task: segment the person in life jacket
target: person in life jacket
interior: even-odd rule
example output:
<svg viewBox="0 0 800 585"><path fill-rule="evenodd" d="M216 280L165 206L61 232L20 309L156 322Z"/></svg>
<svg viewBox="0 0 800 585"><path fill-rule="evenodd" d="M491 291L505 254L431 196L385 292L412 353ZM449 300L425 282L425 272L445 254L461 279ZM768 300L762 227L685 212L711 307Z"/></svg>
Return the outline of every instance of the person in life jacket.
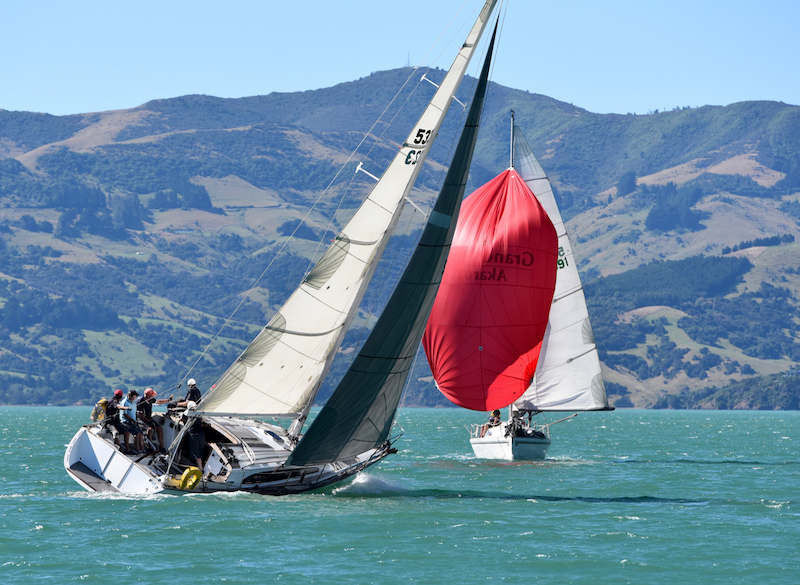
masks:
<svg viewBox="0 0 800 585"><path fill-rule="evenodd" d="M193 401L189 401L182 419L189 427L188 431L190 452L190 457L197 464L198 469L203 469L202 457L206 445L204 432L202 426L202 418L193 414L198 405Z"/></svg>
<svg viewBox="0 0 800 585"><path fill-rule="evenodd" d="M179 407L188 407L189 402L194 402L196 406L201 400L201 393L197 386L194 378L188 380L187 384L188 388L187 393L184 399L176 404Z"/></svg>
<svg viewBox="0 0 800 585"><path fill-rule="evenodd" d="M500 411L496 409L491 414L487 423L484 424L481 429L480 437L484 436L490 427L494 427L501 424L501 415Z"/></svg>
<svg viewBox="0 0 800 585"><path fill-rule="evenodd" d="M120 417L125 431L125 444L128 444L129 435L133 435L134 443L133 454L138 454L144 452L144 436L137 422L137 408L138 392L135 390L130 390L125 399L121 400L120 407L121 412Z"/></svg>
<svg viewBox="0 0 800 585"><path fill-rule="evenodd" d="M144 397L137 402L137 412L138 418L141 423L141 427L145 429L148 440L152 440L151 435L154 429L159 443L159 450L165 453L165 448L162 427L156 423L152 416L152 406L155 404L161 405L170 402L166 399L157 399L155 390L151 388L147 388L144 393Z"/></svg>
<svg viewBox="0 0 800 585"><path fill-rule="evenodd" d="M106 416L106 409L109 402L107 398L101 398L96 404L93 409L91 415L91 422L99 422L104 420Z"/></svg>
<svg viewBox="0 0 800 585"><path fill-rule="evenodd" d="M103 422L106 427L112 427L117 430L117 434L114 440L116 445L119 446L119 437L124 435L126 431L121 422L119 415L120 411L119 407L119 403L123 396L123 391L119 389L116 389L112 398L106 405L106 413ZM127 450L127 445L125 447Z"/></svg>

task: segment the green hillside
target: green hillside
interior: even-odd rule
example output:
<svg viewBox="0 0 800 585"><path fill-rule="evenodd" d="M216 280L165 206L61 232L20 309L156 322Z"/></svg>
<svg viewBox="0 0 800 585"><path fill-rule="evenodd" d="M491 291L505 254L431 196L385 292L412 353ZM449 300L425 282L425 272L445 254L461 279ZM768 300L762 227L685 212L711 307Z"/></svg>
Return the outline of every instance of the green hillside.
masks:
<svg viewBox="0 0 800 585"><path fill-rule="evenodd" d="M364 173L353 174L358 161L372 174L380 173L435 88L420 80L422 73L405 67L315 91L231 99L195 96L153 101L134 109L63 117L0 110L0 403L88 403L115 387L173 387L196 361L193 376L210 385L296 285L319 254L319 245L348 218L373 183ZM555 187L583 275L612 401L621 406L653 407L668 398L786 371L798 362L800 258L800 107L772 102L752 102L634 115L599 115L547 97L492 84L468 188L473 189L508 167L508 128L511 109ZM423 207L435 193L463 112L454 104L412 196ZM418 360L406 404L447 405L433 386L424 358ZM204 349L285 242L287 246L209 350ZM350 332L332 372L341 374L364 332L357 328ZM374 320L371 307L382 299L367 298L358 319L359 327ZM474 80L467 79L458 98L467 101ZM370 136L349 163L348 156L371 127ZM397 98L378 124L372 124L399 90ZM434 69L425 75L437 82L444 73ZM384 270L389 279L400 269L388 264Z"/></svg>
<svg viewBox="0 0 800 585"><path fill-rule="evenodd" d="M718 409L723 410L738 409L761 410L800 410L800 371L793 370L785 373L767 376L757 379L750 379L733 383L725 387L709 387L694 391L662 397L655 403L654 408L689 409Z"/></svg>

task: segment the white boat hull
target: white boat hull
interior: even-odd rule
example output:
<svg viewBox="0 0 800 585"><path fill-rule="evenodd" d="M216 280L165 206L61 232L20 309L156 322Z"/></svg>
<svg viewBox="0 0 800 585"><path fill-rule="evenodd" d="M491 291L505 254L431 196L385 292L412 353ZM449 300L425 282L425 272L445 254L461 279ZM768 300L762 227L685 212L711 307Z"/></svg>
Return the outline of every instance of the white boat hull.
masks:
<svg viewBox="0 0 800 585"><path fill-rule="evenodd" d="M76 482L89 491L151 494L163 491L163 487L149 468L136 462L136 458L127 456L115 448L112 442L101 436L101 425L94 425L81 428L68 445L64 459L64 464L68 473Z"/></svg>
<svg viewBox="0 0 800 585"><path fill-rule="evenodd" d="M202 471L203 479L188 487L180 482L185 471L196 469L186 457L186 449L180 450L167 474L167 456L155 454L125 455L115 446L111 432L98 423L83 426L68 444L64 459L65 470L76 482L89 491L147 495L163 492L176 494L191 492L198 493L244 491L268 495L282 495L318 489L350 478L394 452L389 443L348 459L319 466L299 467L283 467L290 453L291 445L281 427L240 419L206 420L211 426L215 442L207 442ZM173 430L178 428L175 420L164 416L162 426L167 443Z"/></svg>
<svg viewBox="0 0 800 585"><path fill-rule="evenodd" d="M471 437L470 442L475 456L482 459L513 460L544 460L552 440L545 436L506 436L506 423L502 423L500 426L489 428L484 437Z"/></svg>

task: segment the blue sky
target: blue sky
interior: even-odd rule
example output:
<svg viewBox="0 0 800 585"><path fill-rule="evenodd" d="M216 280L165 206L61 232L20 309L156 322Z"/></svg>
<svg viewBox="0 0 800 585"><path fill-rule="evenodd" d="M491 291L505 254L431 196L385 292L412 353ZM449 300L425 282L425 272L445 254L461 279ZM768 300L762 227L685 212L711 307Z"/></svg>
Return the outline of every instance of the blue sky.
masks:
<svg viewBox="0 0 800 585"><path fill-rule="evenodd" d="M464 0L293 0L289 2L239 0L234 2L192 1L4 0L0 5L0 109L45 112L58 115L128 108L156 99L195 94L233 97L317 89L411 63L448 67L454 54L452 42L441 57L442 44L427 52L464 4ZM510 0L493 77L500 84L553 97L599 113L644 113L681 106L724 105L745 100L773 100L800 105L800 76L796 74L800 57L800 2L785 0L675 0L667 1ZM469 0L456 20L457 29L483 0ZM453 38L453 28L442 39Z"/></svg>

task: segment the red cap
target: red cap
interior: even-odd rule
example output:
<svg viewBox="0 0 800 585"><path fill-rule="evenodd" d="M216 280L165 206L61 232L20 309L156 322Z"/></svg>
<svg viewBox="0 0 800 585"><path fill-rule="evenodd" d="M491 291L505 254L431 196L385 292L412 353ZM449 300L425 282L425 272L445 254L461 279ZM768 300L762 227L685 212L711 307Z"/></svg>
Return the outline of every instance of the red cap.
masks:
<svg viewBox="0 0 800 585"><path fill-rule="evenodd" d="M149 388L145 390L144 395L147 397L151 397L156 396L156 392L151 388Z"/></svg>
<svg viewBox="0 0 800 585"><path fill-rule="evenodd" d="M115 397L119 397L123 396L123 392L121 389L117 389L116 391L115 389L114 395Z"/></svg>

